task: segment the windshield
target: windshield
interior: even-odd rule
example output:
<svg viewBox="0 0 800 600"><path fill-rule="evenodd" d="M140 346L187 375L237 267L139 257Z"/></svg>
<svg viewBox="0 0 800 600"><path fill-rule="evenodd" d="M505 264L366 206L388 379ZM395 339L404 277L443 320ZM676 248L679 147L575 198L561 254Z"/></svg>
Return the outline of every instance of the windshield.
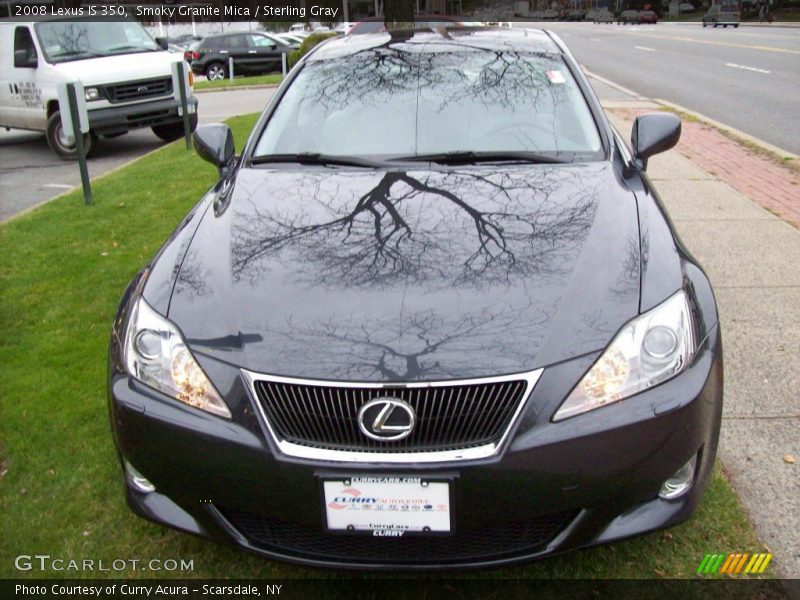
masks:
<svg viewBox="0 0 800 600"><path fill-rule="evenodd" d="M138 22L100 22L78 21L62 21L60 22L43 22L36 25L37 34L46 59L52 63L65 62L97 57L159 50L158 46Z"/></svg>
<svg viewBox="0 0 800 600"><path fill-rule="evenodd" d="M410 51L381 47L341 58L308 62L284 95L256 145L255 156L312 153L334 156L338 155L386 157L462 152L528 152L543 156L583 155L587 158L597 158L602 145L595 123L577 84L560 56L525 54L509 51L486 51L460 48L456 51Z"/></svg>

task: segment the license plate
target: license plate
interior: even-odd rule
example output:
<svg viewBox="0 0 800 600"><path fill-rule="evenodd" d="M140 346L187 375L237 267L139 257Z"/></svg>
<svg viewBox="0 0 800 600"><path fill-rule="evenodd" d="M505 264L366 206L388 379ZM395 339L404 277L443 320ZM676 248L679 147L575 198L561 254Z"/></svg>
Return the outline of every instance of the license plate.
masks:
<svg viewBox="0 0 800 600"><path fill-rule="evenodd" d="M452 523L450 507L450 481L435 481L414 477L392 476L371 476L332 480L322 480L327 531L373 535L377 537L401 537L405 535L421 535L446 534L452 531Z"/></svg>

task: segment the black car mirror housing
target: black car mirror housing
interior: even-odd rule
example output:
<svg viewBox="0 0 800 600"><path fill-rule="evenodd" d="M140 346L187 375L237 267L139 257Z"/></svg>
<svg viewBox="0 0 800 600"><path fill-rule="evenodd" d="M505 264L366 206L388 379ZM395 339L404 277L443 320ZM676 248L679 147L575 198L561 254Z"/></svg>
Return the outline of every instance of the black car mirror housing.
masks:
<svg viewBox="0 0 800 600"><path fill-rule="evenodd" d="M156 36L155 41L159 48L163 50L168 50L169 46L169 41L167 38L163 37L157 37Z"/></svg>
<svg viewBox="0 0 800 600"><path fill-rule="evenodd" d="M648 158L656 154L664 152L674 147L680 139L681 131L681 122L678 116L672 113L664 112L643 114L637 117L634 123L631 136L632 147L636 164L641 170L646 170Z"/></svg>
<svg viewBox="0 0 800 600"><path fill-rule="evenodd" d="M213 164L218 168L221 178L226 179L230 176L235 158L235 146L232 132L227 125L217 123L199 126L194 133L194 147L200 157Z"/></svg>

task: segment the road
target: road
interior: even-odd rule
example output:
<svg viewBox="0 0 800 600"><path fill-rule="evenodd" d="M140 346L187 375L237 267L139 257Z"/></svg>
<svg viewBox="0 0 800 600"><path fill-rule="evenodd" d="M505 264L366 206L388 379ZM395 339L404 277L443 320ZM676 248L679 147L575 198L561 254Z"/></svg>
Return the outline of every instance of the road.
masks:
<svg viewBox="0 0 800 600"><path fill-rule="evenodd" d="M771 29L755 27L704 29L698 24L659 23L655 26L621 26L614 24L571 23L531 23L514 26L545 26L560 35L580 63L589 70L647 97L664 99L676 103L796 154L800 154L800 28Z"/></svg>
<svg viewBox="0 0 800 600"><path fill-rule="evenodd" d="M0 130L0 222L81 184L77 163L61 161L49 148L43 134L16 130ZM163 145L161 141L148 129L140 129L120 137L108 140L101 139L95 154L89 162L89 171L91 178L102 174ZM225 92L211 92L198 94L200 123L216 122L239 114L260 112L273 93L271 89L244 89Z"/></svg>

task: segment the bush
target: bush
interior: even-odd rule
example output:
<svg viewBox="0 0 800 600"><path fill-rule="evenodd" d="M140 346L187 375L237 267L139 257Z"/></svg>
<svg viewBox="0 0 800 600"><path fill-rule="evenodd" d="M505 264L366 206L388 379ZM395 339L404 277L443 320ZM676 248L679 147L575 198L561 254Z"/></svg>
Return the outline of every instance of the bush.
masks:
<svg viewBox="0 0 800 600"><path fill-rule="evenodd" d="M293 66L307 53L318 44L329 38L334 37L339 34L330 32L328 33L313 33L305 38L298 50L296 50L289 54L288 59L288 65L290 69Z"/></svg>

